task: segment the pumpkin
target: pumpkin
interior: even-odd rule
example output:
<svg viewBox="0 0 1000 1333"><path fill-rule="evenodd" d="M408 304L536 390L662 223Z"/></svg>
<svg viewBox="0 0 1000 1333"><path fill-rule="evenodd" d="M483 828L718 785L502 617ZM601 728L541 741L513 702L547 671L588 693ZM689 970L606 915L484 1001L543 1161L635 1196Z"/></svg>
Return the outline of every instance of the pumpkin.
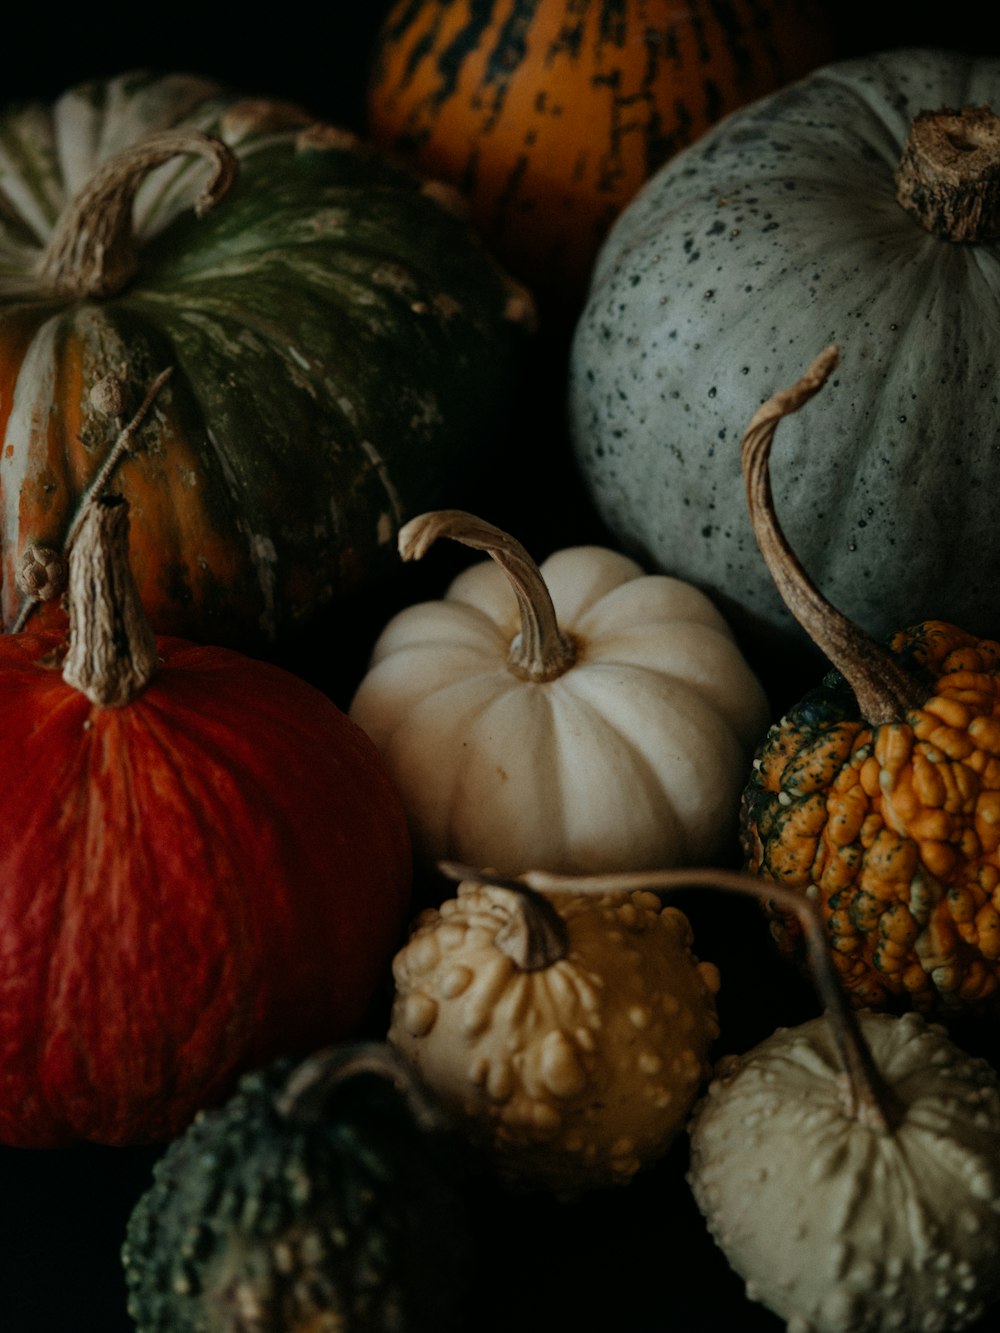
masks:
<svg viewBox="0 0 1000 1333"><path fill-rule="evenodd" d="M777 424L810 401L835 370L837 351L823 351L797 385L772 397L751 421L743 443L749 511L768 568L788 605L836 670L773 725L760 745L742 801L741 836L748 868L762 877L816 898L822 907L844 985L859 1005L946 1011L996 1006L1000 966L1000 645L940 621L924 621L894 635L885 649L829 603L804 573L773 511L768 465ZM795 919L777 911L774 931L785 953L799 955L801 942Z"/></svg>
<svg viewBox="0 0 1000 1333"><path fill-rule="evenodd" d="M618 212L657 167L726 113L831 58L832 43L823 6L804 0L743 0L723 7L696 0L630 0L611 6L600 0L525 0L400 0L391 7L376 38L367 90L367 126L372 137L435 176L454 182L469 197L475 219L506 264L535 289L577 309L601 241Z"/></svg>
<svg viewBox="0 0 1000 1333"><path fill-rule="evenodd" d="M691 862L710 857L734 837L738 801L752 749L763 733L767 711L764 694L718 612L696 588L662 576L647 576L633 560L603 547L564 547L538 566L517 540L473 515L445 509L415 517L399 533L402 558L418 559L443 535L490 555L458 574L441 600L408 605L384 627L348 711L381 752L407 810L418 856L426 864L444 857L515 873L527 866L569 872Z"/></svg>
<svg viewBox="0 0 1000 1333"><path fill-rule="evenodd" d="M682 912L640 892L592 898L564 893L546 899L517 883L470 870L456 896L422 913L393 964L395 991L388 1042L410 1061L503 1182L520 1189L546 1189L568 1198L594 1188L623 1184L665 1152L681 1129L707 1071L707 1053L718 1032L714 997L720 985L717 969L693 956L691 926Z"/></svg>
<svg viewBox="0 0 1000 1333"><path fill-rule="evenodd" d="M1000 1295L996 1257L1000 1228L1000 1077L985 1060L970 1056L919 1014L854 1013L840 985L818 904L791 889L719 867L579 877L530 872L519 877L522 888L550 895L660 894L681 889L713 889L776 900L799 923L824 1011L823 1017L777 1031L746 1054L722 1058L690 1119L689 1186L727 1262L746 1280L747 1299L762 1302L802 1333L883 1333L913 1329L950 1333L975 1322Z"/></svg>
<svg viewBox="0 0 1000 1333"><path fill-rule="evenodd" d="M459 1318L467 1293L472 1247L459 1167L441 1116L407 1068L384 1047L375 1043L338 1046L319 1051L298 1064L287 1059L246 1075L228 1102L200 1116L154 1165L152 1182L130 1214L122 1253L130 1312L139 1333L268 1333L272 1330L342 1330L346 1333L390 1333L467 1327Z"/></svg>
<svg viewBox="0 0 1000 1333"><path fill-rule="evenodd" d="M836 342L852 370L850 385L834 379L807 426L791 420L774 478L792 547L833 603L878 639L928 615L955 621L974 634L997 635L1000 617L991 571L1000 555L1000 538L989 498L1000 485L996 424L993 296L1000 279L995 188L988 183L1000 157L1000 138L984 104L1000 109L1000 61L935 50L900 49L830 65L735 112L663 167L623 213L602 251L571 351L568 397L572 450L585 486L613 537L648 567L693 580L712 595L749 648L808 657L805 639L760 561L744 504L737 431L778 385L793 383L817 348Z"/></svg>
<svg viewBox="0 0 1000 1333"><path fill-rule="evenodd" d="M156 630L270 655L291 631L313 626L325 608L393 570L396 527L473 469L470 437L482 457L518 376L531 303L498 268L454 206L454 194L416 178L359 140L284 103L247 98L197 75L130 73L73 87L53 104L11 108L0 116L0 477L0 624L17 625L24 598L16 580L18 561L30 545L60 552L85 495L153 376L170 369L172 377L114 470L115 483L134 509L132 560L142 600ZM58 599L51 600L39 624L58 623Z"/></svg>
<svg viewBox="0 0 1000 1333"><path fill-rule="evenodd" d="M198 1109L226 1095L239 1072L285 1051L306 1050L345 1035L362 1023L400 936L409 904L411 861L405 814L372 742L324 695L280 668L222 648L152 634L129 575L127 501L102 495L88 505L70 556L70 641L54 631L0 635L0 726L6 775L0 813L0 1049L0 1141L17 1146L51 1146L86 1140L115 1144L164 1141L181 1131Z"/></svg>

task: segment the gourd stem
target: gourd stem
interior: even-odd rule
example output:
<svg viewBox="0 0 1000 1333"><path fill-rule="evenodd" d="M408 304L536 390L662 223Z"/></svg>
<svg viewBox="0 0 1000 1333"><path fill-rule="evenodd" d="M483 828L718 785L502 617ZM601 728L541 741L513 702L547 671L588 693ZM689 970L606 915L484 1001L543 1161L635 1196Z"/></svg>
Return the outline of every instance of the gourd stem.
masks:
<svg viewBox="0 0 1000 1333"><path fill-rule="evenodd" d="M155 638L142 606L129 563L128 548L129 525L127 501L119 495L100 495L86 508L70 559L67 604L69 616L69 646L63 665L63 679L97 705L119 707L127 705L141 693L158 669L158 659Z"/></svg>
<svg viewBox="0 0 1000 1333"><path fill-rule="evenodd" d="M1000 120L988 106L921 112L911 124L895 176L897 202L927 230L942 239L957 243L983 243L1000 237Z"/></svg>
<svg viewBox="0 0 1000 1333"><path fill-rule="evenodd" d="M105 162L68 205L57 222L38 274L54 295L76 298L107 298L122 290L140 267L132 214L136 192L151 170L179 154L199 154L213 164L212 176L193 207L200 218L229 192L238 175L238 159L223 141L193 128L170 129L152 133Z"/></svg>
<svg viewBox="0 0 1000 1333"><path fill-rule="evenodd" d="M848 1114L874 1132L890 1134L901 1118L900 1105L880 1072L836 974L819 909L811 900L777 883L766 882L743 872L711 868L689 868L584 876L561 875L534 870L512 879L451 862L440 862L439 869L450 878L512 888L520 884L541 893L571 892L581 894L629 893L642 890L661 893L694 888L736 892L776 904L795 915L803 929L814 981L829 1024L846 1081Z"/></svg>
<svg viewBox="0 0 1000 1333"><path fill-rule="evenodd" d="M542 971L565 958L569 947L568 931L563 917L544 896L518 881L510 881L507 885L517 898L514 911L505 925L501 927L494 939L495 946L511 958L520 972Z"/></svg>
<svg viewBox="0 0 1000 1333"><path fill-rule="evenodd" d="M446 1115L412 1067L400 1053L386 1043L371 1041L330 1047L310 1055L294 1068L275 1098L275 1105L280 1115L302 1123L318 1123L329 1119L332 1102L338 1090L358 1077L374 1077L388 1082L401 1094L419 1127L429 1132L446 1128Z"/></svg>
<svg viewBox="0 0 1000 1333"><path fill-rule="evenodd" d="M779 593L800 625L853 689L861 715L873 726L903 719L907 711L924 703L925 691L901 666L895 657L834 607L808 578L786 538L775 514L769 471L770 452L778 422L802 407L823 385L839 359L838 348L830 345L815 359L803 377L793 387L777 392L756 411L742 440L742 465L749 514L756 540Z"/></svg>
<svg viewBox="0 0 1000 1333"><path fill-rule="evenodd" d="M520 616L520 630L512 642L508 656L508 668L520 677L539 682L555 679L565 673L575 662L576 651L572 640L559 629L551 597L537 564L517 540L493 525L465 511L446 509L423 513L404 525L398 535L399 553L404 560L420 559L437 539L446 537L472 548L484 551L503 569L515 596Z"/></svg>

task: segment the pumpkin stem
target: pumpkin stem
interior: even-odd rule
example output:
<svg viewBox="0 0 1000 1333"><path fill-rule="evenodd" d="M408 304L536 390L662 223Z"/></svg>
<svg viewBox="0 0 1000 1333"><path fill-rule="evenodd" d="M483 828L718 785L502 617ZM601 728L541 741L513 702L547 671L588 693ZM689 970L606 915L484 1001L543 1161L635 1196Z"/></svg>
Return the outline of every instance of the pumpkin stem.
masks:
<svg viewBox="0 0 1000 1333"><path fill-rule="evenodd" d="M128 550L129 525L128 503L122 496L101 495L86 507L70 558L67 602L69 617L69 646L63 665L63 679L97 705L117 707L127 705L143 691L157 670L158 660L155 637L144 612L129 563Z"/></svg>
<svg viewBox="0 0 1000 1333"><path fill-rule="evenodd" d="M809 636L852 687L862 716L873 726L899 720L911 709L924 703L925 693L887 648L883 647L836 609L810 581L787 541L775 513L769 470L769 457L777 425L786 416L800 409L823 385L840 358L837 347L829 346L815 359L803 377L793 387L777 392L756 411L742 440L742 466L749 513L756 540L781 598Z"/></svg>
<svg viewBox="0 0 1000 1333"><path fill-rule="evenodd" d="M399 553L404 560L420 559L438 538L446 537L472 548L485 551L503 570L515 595L520 615L520 631L511 643L508 658L508 668L520 677L538 682L553 680L566 672L575 662L576 650L571 639L559 629L551 597L537 564L517 540L493 525L462 510L436 510L417 516L402 527L398 537Z"/></svg>
<svg viewBox="0 0 1000 1333"><path fill-rule="evenodd" d="M927 230L945 240L960 243L988 242L1000 236L1000 120L988 106L919 113L912 121L895 176L897 202Z"/></svg>
<svg viewBox="0 0 1000 1333"><path fill-rule="evenodd" d="M315 1123L329 1119L332 1102L339 1088L360 1077L374 1077L389 1083L404 1099L417 1125L429 1133L447 1128L447 1119L442 1108L432 1096L414 1069L397 1050L386 1043L372 1041L351 1043L327 1048L310 1055L293 1069L275 1099L276 1108L283 1117L300 1122Z"/></svg>
<svg viewBox="0 0 1000 1333"><path fill-rule="evenodd" d="M566 958L570 946L565 920L544 895L530 887L523 879L503 877L491 872L470 871L468 867L451 862L439 862L439 869L450 878L458 880L470 879L497 889L506 890L512 898L513 912L494 938L495 945L509 957L521 972L541 971Z"/></svg>
<svg viewBox="0 0 1000 1333"><path fill-rule="evenodd" d="M901 1120L901 1106L879 1070L836 974L819 907L806 897L779 884L738 871L710 868L691 868L583 876L572 876L532 870L513 880L446 861L438 866L450 878L512 888L520 884L542 893L569 892L584 894L630 893L642 890L664 893L684 889L711 889L745 894L766 902L774 902L797 917L803 930L815 984L830 1027L845 1078L847 1114L876 1133L889 1134Z"/></svg>
<svg viewBox="0 0 1000 1333"><path fill-rule="evenodd" d="M134 415L120 432L106 459L85 492L67 534L61 554L48 548L34 546L27 548L22 556L17 575L18 588L27 596L9 632L17 633L23 630L32 611L42 601L54 599L64 591L67 568L66 560L88 510L96 496L100 495L121 458L129 449L140 426L148 413L157 394L174 372L169 366L156 377Z"/></svg>
<svg viewBox="0 0 1000 1333"><path fill-rule="evenodd" d="M200 154L213 164L212 176L193 207L200 218L226 195L237 178L238 158L220 139L191 128L156 131L105 162L62 212L41 262L39 275L55 295L77 298L106 298L122 290L140 267L132 214L135 195L149 172L178 154Z"/></svg>

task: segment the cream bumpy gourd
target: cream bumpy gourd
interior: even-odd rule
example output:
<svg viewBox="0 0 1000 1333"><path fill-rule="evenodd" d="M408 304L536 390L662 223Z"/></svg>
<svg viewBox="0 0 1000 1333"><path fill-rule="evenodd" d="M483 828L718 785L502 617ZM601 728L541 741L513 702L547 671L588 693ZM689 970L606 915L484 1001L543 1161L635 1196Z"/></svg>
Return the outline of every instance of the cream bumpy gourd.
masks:
<svg viewBox="0 0 1000 1333"><path fill-rule="evenodd" d="M817 903L779 884L766 884L746 874L714 868L567 878L532 871L520 880L538 892L583 895L706 887L770 898L799 920L825 1015L792 1028L780 1029L749 1052L722 1060L691 1117L689 1183L710 1230L730 1265L746 1282L747 1295L784 1318L790 1333L955 1333L978 1320L1000 1296L1000 1079L988 1062L957 1047L945 1030L913 1012L900 1017L853 1009L841 988Z"/></svg>
<svg viewBox="0 0 1000 1333"><path fill-rule="evenodd" d="M447 509L418 516L401 529L398 546L404 559L417 559L442 535L490 555L455 578L443 599L408 607L389 622L375 645L370 668L354 697L349 713L375 741L404 800L418 854L429 864L443 856L516 874L529 866L570 873L697 863L722 853L734 834L739 795L752 749L768 724L765 695L718 610L696 587L673 578L647 575L632 559L596 545L559 550L539 567L516 539L471 514Z"/></svg>
<svg viewBox="0 0 1000 1333"><path fill-rule="evenodd" d="M563 893L550 900L480 871L458 888L457 897L423 913L392 967L396 989L389 1040L413 1065L506 1182L521 1188L546 1188L566 1197L597 1187L627 1183L639 1169L660 1157L680 1131L708 1071L707 1053L718 1032L715 1004L718 970L694 957L688 918L649 893L613 894L592 898Z"/></svg>

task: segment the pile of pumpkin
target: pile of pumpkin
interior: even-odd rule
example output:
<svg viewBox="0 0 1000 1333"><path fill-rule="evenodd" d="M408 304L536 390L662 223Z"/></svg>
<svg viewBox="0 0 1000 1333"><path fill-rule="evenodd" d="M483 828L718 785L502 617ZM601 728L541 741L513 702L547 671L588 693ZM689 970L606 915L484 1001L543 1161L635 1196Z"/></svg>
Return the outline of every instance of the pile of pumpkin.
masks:
<svg viewBox="0 0 1000 1333"><path fill-rule="evenodd" d="M599 7L544 5L491 28L472 6L437 2L392 11L373 67L370 142L195 77L128 74L4 116L0 163L1 729L13 776L0 807L0 1138L17 1147L171 1142L131 1222L124 1257L139 1329L467 1328L467 1188L478 1175L566 1198L633 1182L690 1129L690 1186L713 1234L750 1294L799 1329L962 1329L1000 1296L1000 1081L947 1033L952 1020L1000 1013L1000 615L990 576L1000 550L989 506L997 416L991 351L967 287L998 280L1000 66L951 54L911 51L820 67L816 47L746 59L758 5L731 6L734 31L666 23L674 63L696 37L749 76L732 102L714 99L664 133L666 79L647 63L641 97L606 72L629 48L635 16L590 32ZM574 330L565 388L574 465L611 540L533 558L517 538L456 503L496 488L505 429L516 428L534 325L561 301ZM826 1012L712 1068L720 975L671 892L725 889L762 898L784 956L802 961ZM572 116L559 60L595 51L591 90L646 109L635 140L617 118L613 160L573 159L556 134ZM462 568L440 599L412 600L403 568L443 536L491 557ZM556 176L511 167L508 108L526 98L540 118L525 139ZM786 659L833 669L769 728ZM385 602L407 603L367 638L347 609ZM324 652L305 677L281 664L300 643ZM346 660L366 659L338 707ZM588 233L569 185L589 191Z"/></svg>

